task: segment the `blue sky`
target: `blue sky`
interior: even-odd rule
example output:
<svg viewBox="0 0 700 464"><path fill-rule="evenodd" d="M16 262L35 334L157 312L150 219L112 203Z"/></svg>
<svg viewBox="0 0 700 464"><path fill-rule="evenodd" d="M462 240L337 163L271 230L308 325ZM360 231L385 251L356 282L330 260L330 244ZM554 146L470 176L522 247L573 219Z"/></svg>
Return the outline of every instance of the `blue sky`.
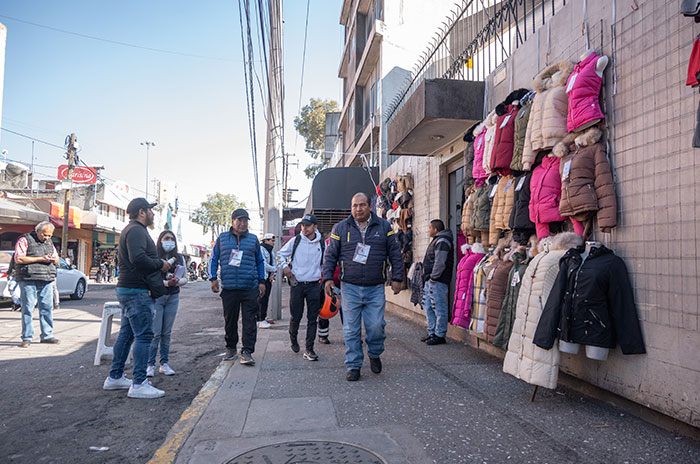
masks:
<svg viewBox="0 0 700 464"><path fill-rule="evenodd" d="M150 151L150 176L178 185L181 202L197 205L210 192L234 193L252 208L256 207L248 131L237 1L137 1L103 2L70 0L56 1L4 0L0 5L0 14L60 29L144 46L218 58L222 60L194 58L126 47L60 33L0 17L8 29L2 116L2 127L63 146L65 135L75 132L82 147L82 157L89 165L105 165L104 176L125 181L136 189L145 189L145 150L138 142L151 139L158 145ZM306 63L302 103L313 97L341 99L337 69L342 46L342 29L338 22L341 0L311 0ZM295 134L292 122L298 108L306 0L284 0L286 112L285 116L287 152L294 151ZM30 162L31 142L4 131L0 136L0 146L9 152L8 158ZM64 162L60 150L36 143L35 163L55 167ZM311 160L303 155L299 168L291 168L292 187L301 189L295 199L305 198L310 185L301 171ZM264 159L264 109L256 92L256 104L259 158ZM39 167L37 173L55 175L54 169ZM303 139L298 138L297 152L303 151Z"/></svg>

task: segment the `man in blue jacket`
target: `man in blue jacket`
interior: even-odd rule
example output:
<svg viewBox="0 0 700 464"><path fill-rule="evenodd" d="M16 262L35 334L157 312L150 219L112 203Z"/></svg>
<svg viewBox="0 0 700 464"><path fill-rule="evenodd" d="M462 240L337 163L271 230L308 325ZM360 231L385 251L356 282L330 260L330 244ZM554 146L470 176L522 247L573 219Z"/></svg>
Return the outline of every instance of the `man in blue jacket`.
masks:
<svg viewBox="0 0 700 464"><path fill-rule="evenodd" d="M224 313L227 353L225 359L231 360L235 358L237 353L239 311L242 319L242 344L240 363L246 365L255 365L252 355L256 344L257 328L258 298L264 295L266 290L264 260L262 255L260 242L256 236L248 231L249 215L245 209L236 209L232 215L232 227L218 237L213 248L209 268L209 278L213 292L218 294L220 287ZM218 266L221 266L221 286L217 277Z"/></svg>
<svg viewBox="0 0 700 464"><path fill-rule="evenodd" d="M364 322L368 355L372 372L378 375L382 369L380 357L384 350L385 332L385 295L384 284L386 279L387 261L391 262L391 286L394 294L398 294L404 278L404 269L399 245L388 222L376 216L371 210L368 197L363 193L358 193L352 198L351 216L335 225L331 234L325 257L322 276L326 293L331 296L333 292L333 275L337 265L340 265L340 279L342 283L343 329L346 347L347 381L358 381L363 361L362 334L362 320Z"/></svg>

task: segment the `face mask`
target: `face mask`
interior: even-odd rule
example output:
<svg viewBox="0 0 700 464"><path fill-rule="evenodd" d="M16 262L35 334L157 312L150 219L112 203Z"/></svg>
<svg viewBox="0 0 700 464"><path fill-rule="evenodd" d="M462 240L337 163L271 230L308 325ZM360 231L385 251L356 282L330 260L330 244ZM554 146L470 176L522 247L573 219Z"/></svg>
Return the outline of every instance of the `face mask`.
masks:
<svg viewBox="0 0 700 464"><path fill-rule="evenodd" d="M169 252L174 250L176 246L176 245L174 241L162 241L161 244L162 247L165 252Z"/></svg>

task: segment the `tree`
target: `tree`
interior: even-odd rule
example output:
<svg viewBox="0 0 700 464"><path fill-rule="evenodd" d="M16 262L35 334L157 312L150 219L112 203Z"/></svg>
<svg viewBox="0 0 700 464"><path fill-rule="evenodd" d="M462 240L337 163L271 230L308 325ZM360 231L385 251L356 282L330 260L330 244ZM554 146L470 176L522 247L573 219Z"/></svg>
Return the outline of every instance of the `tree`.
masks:
<svg viewBox="0 0 700 464"><path fill-rule="evenodd" d="M306 141L305 148L316 162L306 167L304 171L307 178L313 178L321 170L325 167L327 163L324 151L325 145L325 115L329 112L339 111L338 104L335 100L325 100L312 98L309 103L303 107L299 116L295 117L294 122L294 126L297 131Z"/></svg>
<svg viewBox="0 0 700 464"><path fill-rule="evenodd" d="M208 230L212 230L212 236L215 237L230 227L231 223L231 215L234 210L240 208L246 208L245 203L239 201L235 195L229 194L216 193L212 195L208 194L206 200L196 209L191 213L191 220L196 223L201 224L204 228L205 234Z"/></svg>

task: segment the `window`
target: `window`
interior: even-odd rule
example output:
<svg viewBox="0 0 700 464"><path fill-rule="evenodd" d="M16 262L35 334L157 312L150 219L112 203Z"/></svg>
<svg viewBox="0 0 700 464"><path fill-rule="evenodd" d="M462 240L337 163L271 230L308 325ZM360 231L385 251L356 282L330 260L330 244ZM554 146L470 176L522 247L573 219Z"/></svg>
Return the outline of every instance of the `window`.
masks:
<svg viewBox="0 0 700 464"><path fill-rule="evenodd" d="M99 206L99 212L100 214L105 216L109 216L109 205L108 205L104 203L100 203Z"/></svg>
<svg viewBox="0 0 700 464"><path fill-rule="evenodd" d="M121 221L125 221L125 210L120 208L116 208L116 213L117 219L119 219Z"/></svg>

